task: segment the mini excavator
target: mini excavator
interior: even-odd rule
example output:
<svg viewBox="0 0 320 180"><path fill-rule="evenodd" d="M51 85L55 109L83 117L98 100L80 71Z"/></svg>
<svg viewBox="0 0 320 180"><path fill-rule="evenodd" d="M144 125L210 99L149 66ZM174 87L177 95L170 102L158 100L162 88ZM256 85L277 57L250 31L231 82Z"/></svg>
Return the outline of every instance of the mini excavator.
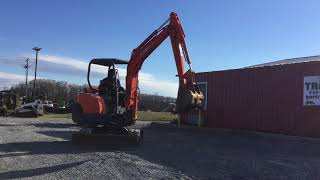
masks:
<svg viewBox="0 0 320 180"><path fill-rule="evenodd" d="M112 58L104 58L91 60L88 66L88 71L87 75L88 87L84 87L84 92L77 97L77 101L73 104L72 111L72 120L81 127L80 132L74 133L71 140L75 143L95 144L122 143L131 143L140 144L143 138L143 134L142 130L131 129L127 127L134 124L137 120L137 116L139 97L138 75L143 63L147 58L166 38L170 37L173 52L178 74L179 82L179 86L176 105L176 112L181 114L200 107L204 97L195 80L195 76L191 67L191 63L185 41L185 35L178 17L176 13L172 12L167 20L157 29L148 36L138 47L133 50L129 61ZM105 66L108 71L108 76L100 81L99 86L92 86L90 80L91 65ZM125 90L120 83L118 70L115 65L127 65L126 86ZM184 60L188 64L189 70L184 73Z"/></svg>

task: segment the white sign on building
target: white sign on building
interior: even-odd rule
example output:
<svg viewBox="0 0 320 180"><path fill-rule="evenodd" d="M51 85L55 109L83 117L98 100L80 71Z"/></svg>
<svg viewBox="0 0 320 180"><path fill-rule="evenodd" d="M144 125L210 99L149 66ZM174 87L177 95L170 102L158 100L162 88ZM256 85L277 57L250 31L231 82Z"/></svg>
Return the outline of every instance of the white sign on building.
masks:
<svg viewBox="0 0 320 180"><path fill-rule="evenodd" d="M320 76L305 76L304 79L304 94L303 105L306 106L320 106Z"/></svg>

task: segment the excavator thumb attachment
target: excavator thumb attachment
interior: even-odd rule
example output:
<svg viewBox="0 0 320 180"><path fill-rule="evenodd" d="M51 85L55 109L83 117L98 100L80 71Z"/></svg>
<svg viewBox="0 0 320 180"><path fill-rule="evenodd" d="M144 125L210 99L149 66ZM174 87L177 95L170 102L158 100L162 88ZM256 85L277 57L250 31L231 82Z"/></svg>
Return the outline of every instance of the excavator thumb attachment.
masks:
<svg viewBox="0 0 320 180"><path fill-rule="evenodd" d="M193 85L188 88L187 86L180 85L179 87L176 105L176 109L178 113L188 112L189 111L192 109L201 109L201 106L202 102L204 99L203 93L199 90L198 86L194 83Z"/></svg>
<svg viewBox="0 0 320 180"><path fill-rule="evenodd" d="M191 70L191 66L190 69L186 72L183 74L185 84L180 82L178 93L176 105L176 109L177 113L184 113L189 111L193 109L201 109L201 106L204 99L204 95L203 94L200 90L198 85L196 84L195 77L195 73Z"/></svg>

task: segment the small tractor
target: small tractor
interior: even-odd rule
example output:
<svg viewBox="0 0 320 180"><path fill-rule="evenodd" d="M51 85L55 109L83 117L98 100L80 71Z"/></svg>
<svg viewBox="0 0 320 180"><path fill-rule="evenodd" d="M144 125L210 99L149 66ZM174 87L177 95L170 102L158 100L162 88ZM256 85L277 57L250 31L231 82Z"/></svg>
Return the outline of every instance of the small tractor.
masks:
<svg viewBox="0 0 320 180"><path fill-rule="evenodd" d="M4 90L0 91L0 116L7 116L14 112L15 108L16 110L18 99L17 101L18 95L13 92L9 90Z"/></svg>

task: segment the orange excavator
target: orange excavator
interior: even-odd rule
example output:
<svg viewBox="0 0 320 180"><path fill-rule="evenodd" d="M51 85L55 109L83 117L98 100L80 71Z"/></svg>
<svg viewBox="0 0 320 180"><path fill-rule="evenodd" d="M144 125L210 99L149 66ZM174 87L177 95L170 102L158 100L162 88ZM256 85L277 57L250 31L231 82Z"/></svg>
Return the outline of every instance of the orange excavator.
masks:
<svg viewBox="0 0 320 180"><path fill-rule="evenodd" d="M200 108L202 102L204 97L195 81L194 73L191 68L191 63L185 41L185 35L178 17L176 13L172 12L169 19L165 21L162 25L148 36L138 47L133 50L129 61L119 59L111 58L94 59L89 62L87 78L88 85L78 97L72 108L72 118L74 122L78 124L81 128L80 132L73 134L72 140L77 143L89 143L112 142L119 143L120 141L138 143L142 142L143 136L143 131L128 128L128 126L136 124L140 90L138 80L139 71L147 58L166 38L170 37L173 52L178 74L179 84L176 106L177 113L184 113L196 108ZM100 81L99 86L92 86L90 80L90 72L92 64L96 65L108 67L108 76ZM125 90L120 83L118 70L114 65L127 65L126 86ZM188 64L189 70L184 72L184 60Z"/></svg>

